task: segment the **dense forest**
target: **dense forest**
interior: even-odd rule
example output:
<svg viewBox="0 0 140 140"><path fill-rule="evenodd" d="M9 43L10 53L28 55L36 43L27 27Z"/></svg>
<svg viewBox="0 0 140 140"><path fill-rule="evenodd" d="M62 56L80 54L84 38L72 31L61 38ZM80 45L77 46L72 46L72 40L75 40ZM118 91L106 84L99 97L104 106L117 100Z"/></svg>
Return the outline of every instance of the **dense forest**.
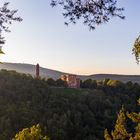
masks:
<svg viewBox="0 0 140 140"><path fill-rule="evenodd" d="M85 81L81 81L81 89L73 89L67 88L67 84L59 80L55 81L52 79L44 80L46 79L37 79L29 75L21 74L14 71L1 70L0 73L0 140L10 140L20 131L24 128L29 128L34 125L39 124L42 129L43 135L47 135L51 140L99 140L103 139L104 131L106 127L109 131L113 129L117 116L117 115L123 103L125 109L128 111L140 111L140 109L136 102L140 95L140 85L131 82L123 83L118 81L107 79L101 81L97 81L89 79ZM133 129L129 126L128 124L128 129ZM129 124L130 122L126 122Z"/></svg>

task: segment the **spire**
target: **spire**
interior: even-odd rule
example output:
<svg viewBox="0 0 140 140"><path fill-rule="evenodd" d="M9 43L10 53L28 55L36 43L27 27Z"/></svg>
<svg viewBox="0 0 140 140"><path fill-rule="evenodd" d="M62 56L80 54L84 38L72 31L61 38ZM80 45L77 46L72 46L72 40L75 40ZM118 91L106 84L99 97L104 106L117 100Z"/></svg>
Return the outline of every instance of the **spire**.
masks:
<svg viewBox="0 0 140 140"><path fill-rule="evenodd" d="M37 64L36 67L36 78L39 78L39 64Z"/></svg>

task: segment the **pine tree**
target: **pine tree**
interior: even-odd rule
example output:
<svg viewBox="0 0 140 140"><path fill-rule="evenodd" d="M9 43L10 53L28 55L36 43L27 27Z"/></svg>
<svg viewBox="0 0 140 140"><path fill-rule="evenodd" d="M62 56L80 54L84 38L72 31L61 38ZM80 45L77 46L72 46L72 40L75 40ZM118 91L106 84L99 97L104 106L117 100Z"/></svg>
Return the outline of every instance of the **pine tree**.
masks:
<svg viewBox="0 0 140 140"><path fill-rule="evenodd" d="M133 112L131 113L127 113L128 118L130 118L133 122L137 124L136 128L135 126L135 131L133 135L133 138L132 136L130 140L140 140L140 112L138 113ZM138 105L140 105L140 98L138 101Z"/></svg>
<svg viewBox="0 0 140 140"><path fill-rule="evenodd" d="M122 108L118 114L117 121L116 122L114 131L112 131L112 134L111 132L113 139L114 140L125 140L129 138L130 136L130 135L126 130L125 126L126 118L125 113L123 105Z"/></svg>
<svg viewBox="0 0 140 140"><path fill-rule="evenodd" d="M124 107L122 107L122 108L118 114L117 120L116 122L114 132L113 130L110 136L107 130L107 128L104 132L104 136L105 140L140 140L140 112L138 113L134 112L128 113L127 111L127 114L126 114L128 118L132 120L132 122L136 123L137 124L135 128L135 132L132 134L128 133L125 128L125 124L126 118L124 110ZM140 105L140 99L138 99L138 105Z"/></svg>
<svg viewBox="0 0 140 140"><path fill-rule="evenodd" d="M105 140L112 140L111 136L109 134L107 129L105 129L104 134L104 136Z"/></svg>
<svg viewBox="0 0 140 140"><path fill-rule="evenodd" d="M114 131L111 132L111 137L107 131L106 129L104 135L105 140L128 140L130 138L131 134L128 133L125 127L126 123L126 118L125 113L123 105L122 107L118 114L115 126Z"/></svg>

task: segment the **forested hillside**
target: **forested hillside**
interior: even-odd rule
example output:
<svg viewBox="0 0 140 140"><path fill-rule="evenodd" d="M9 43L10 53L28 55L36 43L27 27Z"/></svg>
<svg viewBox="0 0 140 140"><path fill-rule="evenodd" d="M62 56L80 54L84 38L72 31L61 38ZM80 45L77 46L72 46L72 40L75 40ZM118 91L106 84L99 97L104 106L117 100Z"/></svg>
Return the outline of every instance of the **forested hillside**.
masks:
<svg viewBox="0 0 140 140"><path fill-rule="evenodd" d="M106 127L108 130L112 130L117 116L117 112L120 110L122 103L127 111L140 111L140 110L136 104L136 100L140 97L140 87L138 84L134 84L130 82L124 84L118 81L114 81L108 80L100 82L96 82L96 86L92 86L92 88L85 86L84 82L82 82L82 89L72 89L60 87L56 87L48 85L48 82L43 79L34 79L32 76L18 73L14 71L10 71L2 70L0 73L0 140L11 140L15 135L18 132L24 128L33 126L39 123L42 128L43 134L48 136L52 140L103 140L103 132ZM131 129L130 127L127 129Z"/></svg>

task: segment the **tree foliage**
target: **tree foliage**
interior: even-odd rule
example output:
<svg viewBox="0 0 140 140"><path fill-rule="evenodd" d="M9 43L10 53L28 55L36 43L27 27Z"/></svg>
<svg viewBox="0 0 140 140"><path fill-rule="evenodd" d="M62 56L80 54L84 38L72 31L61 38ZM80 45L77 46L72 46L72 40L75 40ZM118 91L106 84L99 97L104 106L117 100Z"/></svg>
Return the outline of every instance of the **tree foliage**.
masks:
<svg viewBox="0 0 140 140"><path fill-rule="evenodd" d="M39 124L35 125L34 125L30 128L24 128L22 131L18 132L12 140L48 140L50 139L46 136L42 136L41 132L41 128Z"/></svg>
<svg viewBox="0 0 140 140"><path fill-rule="evenodd" d="M95 26L104 23L108 22L112 17L118 17L122 19L124 19L122 12L125 9L121 8L118 8L117 5L117 0L52 0L51 2L51 6L53 7L57 5L61 5L63 7L64 11L63 16L68 19L68 21L64 23L67 25L70 23L74 23L75 24L77 20L81 19L83 20L83 24L87 25L89 28L90 29L95 29Z"/></svg>
<svg viewBox="0 0 140 140"><path fill-rule="evenodd" d="M128 111L126 114L129 119L134 123L136 124L134 130L131 129L131 133L127 132L126 127L125 129L126 125L126 120L127 122L125 115L124 108L122 108L119 113L117 119L115 126L115 130L113 132L112 130L111 136L108 132L107 129L105 129L104 134L104 136L105 140L140 140L140 112L137 113L135 112L128 113ZM138 101L138 105L140 105L140 98Z"/></svg>
<svg viewBox="0 0 140 140"><path fill-rule="evenodd" d="M118 114L116 122L114 129L111 134L111 137L109 134L107 130L108 129L105 129L104 136L105 140L110 140L108 139L113 140L125 140L129 139L130 135L127 131L125 127L127 126L125 126L126 124L126 118L124 110L124 107L122 107L122 108Z"/></svg>
<svg viewBox="0 0 140 140"><path fill-rule="evenodd" d="M124 107L122 107L122 108L118 114L118 116L116 122L114 131L112 131L112 136L114 140L121 140L119 139L124 140L125 140L129 138L130 136L130 135L127 131L125 127L127 126L125 126L126 124L126 118L124 110Z"/></svg>
<svg viewBox="0 0 140 140"><path fill-rule="evenodd" d="M49 86L54 87L68 87L67 82L60 79L55 80L51 78L48 78L47 81L46 81Z"/></svg>
<svg viewBox="0 0 140 140"><path fill-rule="evenodd" d="M61 87L68 87L67 82L61 79L57 79L56 82L56 86Z"/></svg>
<svg viewBox="0 0 140 140"><path fill-rule="evenodd" d="M50 86L56 86L56 83L54 79L50 78L47 79L47 84Z"/></svg>
<svg viewBox="0 0 140 140"><path fill-rule="evenodd" d="M21 18L17 16L16 17L17 11L18 10L12 10L8 8L9 2L7 2L3 4L4 5L0 7L0 48L2 47L2 46L5 42L5 40L3 36L2 37L3 32L10 32L9 25L12 24L13 21L18 21L18 22L22 21L22 18ZM0 50L0 53L3 53L1 49Z"/></svg>
<svg viewBox="0 0 140 140"><path fill-rule="evenodd" d="M129 139L132 140L139 140L140 138L140 112L136 113L137 112L130 112L132 113L127 113L128 118L130 119L135 123L136 123L135 131L134 132L131 138ZM140 98L138 101L138 105L140 105Z"/></svg>
<svg viewBox="0 0 140 140"><path fill-rule="evenodd" d="M132 50L134 55L135 55L135 57L137 64L139 63L140 55L140 36L137 38L136 39Z"/></svg>

